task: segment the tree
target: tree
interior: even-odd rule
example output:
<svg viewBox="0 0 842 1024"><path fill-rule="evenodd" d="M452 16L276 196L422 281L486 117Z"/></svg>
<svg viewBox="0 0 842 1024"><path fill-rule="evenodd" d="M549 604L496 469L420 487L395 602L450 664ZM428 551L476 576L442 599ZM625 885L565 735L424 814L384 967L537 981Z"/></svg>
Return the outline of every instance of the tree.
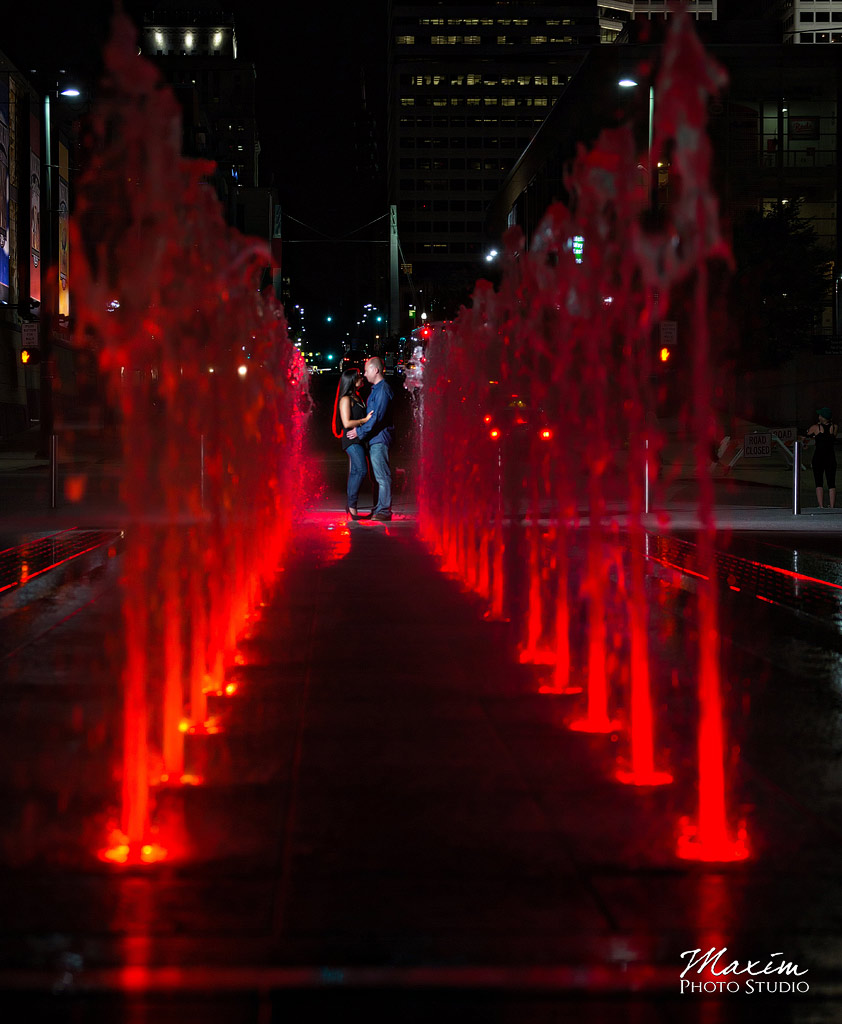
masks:
<svg viewBox="0 0 842 1024"><path fill-rule="evenodd" d="M820 324L823 309L829 300L832 275L831 253L821 243L814 227L801 216L800 201L791 200L778 203L768 212L750 211L734 226L733 245L736 267L731 290L731 304L741 361L759 366L780 362L798 349L812 345L816 326Z"/></svg>

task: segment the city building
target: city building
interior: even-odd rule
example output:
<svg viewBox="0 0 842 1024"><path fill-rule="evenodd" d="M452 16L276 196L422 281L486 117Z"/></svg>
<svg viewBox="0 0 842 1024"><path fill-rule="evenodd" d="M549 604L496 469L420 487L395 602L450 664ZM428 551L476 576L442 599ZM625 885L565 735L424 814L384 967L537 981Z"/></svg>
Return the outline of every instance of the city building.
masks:
<svg viewBox="0 0 842 1024"><path fill-rule="evenodd" d="M600 37L603 42L613 42L627 27L629 22L637 20L665 20L669 15L669 0L601 0L599 7L599 17ZM698 22L717 20L718 0L688 0L688 11Z"/></svg>
<svg viewBox="0 0 842 1024"><path fill-rule="evenodd" d="M97 386L93 354L73 349L70 342L72 265L69 228L72 184L76 166L76 130L80 92L55 83L44 94L0 51L0 437L20 433L38 422L45 437L53 432L54 414L66 420L75 420Z"/></svg>
<svg viewBox="0 0 842 1024"><path fill-rule="evenodd" d="M774 10L780 20L784 43L799 44L825 44L842 42L842 0L777 0Z"/></svg>
<svg viewBox="0 0 842 1024"><path fill-rule="evenodd" d="M396 207L400 266L400 318L392 318L403 334L414 326L410 313L424 311L436 320L453 314L467 297L476 278L481 275L489 244L485 229L485 214L505 175L530 142L587 53L599 40L597 3L586 0L547 3L540 0L407 4L392 1L389 12L388 179L389 203Z"/></svg>
<svg viewBox="0 0 842 1024"><path fill-rule="evenodd" d="M837 270L842 264L842 240L839 199L842 176L839 160L840 144L839 98L842 94L842 66L834 49L776 44L719 44L708 40L707 49L727 71L729 82L724 96L710 105L709 130L714 149L713 183L719 199L721 216L728 230L748 211L769 211L779 203L798 202L801 217L813 227ZM508 226L519 225L529 242L550 203L566 199L562 170L575 153L577 143L592 144L603 127L617 123L620 79L657 63L659 47L628 44L594 48L531 143L515 163L489 208L488 232L499 239ZM814 333L833 339L842 333L842 308L839 294L829 300ZM637 90L627 90L628 115L637 117L639 146L645 153L646 129L642 91L647 85L642 80ZM670 171L666 166L658 173L657 202L667 204L670 198Z"/></svg>
<svg viewBox="0 0 842 1024"><path fill-rule="evenodd" d="M231 14L202 0L175 0L159 3L145 15L141 35L141 52L156 64L180 101L183 114L184 155L212 160L216 167L212 181L228 222L245 234L261 238L272 250L271 264L265 268L262 287L272 284L278 298L280 294L281 247L279 206L275 189L258 187L260 145L256 117L256 73L254 65L239 58L235 22Z"/></svg>

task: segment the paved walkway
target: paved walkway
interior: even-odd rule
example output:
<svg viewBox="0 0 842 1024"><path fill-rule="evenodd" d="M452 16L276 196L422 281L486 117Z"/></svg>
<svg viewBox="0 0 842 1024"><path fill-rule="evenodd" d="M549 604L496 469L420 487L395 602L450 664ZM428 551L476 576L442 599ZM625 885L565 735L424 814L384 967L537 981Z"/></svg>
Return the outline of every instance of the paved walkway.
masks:
<svg viewBox="0 0 842 1024"><path fill-rule="evenodd" d="M0 803L6 810L0 835L0 984L11 1020L264 1022L359 1010L391 1020L516 1021L833 1021L842 941L840 922L836 655L810 641L810 629L784 609L735 606L748 631L727 641L734 688L732 729L745 746L734 788L734 814L747 818L754 857L744 864L705 868L676 860L676 820L695 808L691 771L665 789L635 790L612 780L619 738L588 736L565 728L577 698L540 695L541 671L517 663L511 625L483 621L481 604L442 574L417 540L410 500L398 497L393 524L346 524L334 490L298 527L294 554L237 677L240 694L215 706L225 720L225 734L190 740L189 755L206 780L204 786L160 791L158 817L183 828L184 860L140 871L105 868L93 856L117 794L119 555L106 550L56 590L0 609L5 644L0 652ZM680 994L683 950L728 946L728 960L764 960L777 951L808 969L808 995ZM663 605L652 626L667 659L677 624ZM692 743L676 735L667 754L676 768L692 762ZM667 670L656 682L665 701L684 702Z"/></svg>

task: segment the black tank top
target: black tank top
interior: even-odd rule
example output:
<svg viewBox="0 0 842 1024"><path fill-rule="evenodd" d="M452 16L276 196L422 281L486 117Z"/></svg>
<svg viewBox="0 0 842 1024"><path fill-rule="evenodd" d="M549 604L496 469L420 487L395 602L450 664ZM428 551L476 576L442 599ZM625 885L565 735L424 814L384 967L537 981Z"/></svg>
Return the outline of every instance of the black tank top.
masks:
<svg viewBox="0 0 842 1024"><path fill-rule="evenodd" d="M355 393L350 394L351 401L350 414L350 420L359 420L364 419L367 414L366 406ZM350 439L343 433L342 442L342 449L345 450L353 444L360 444L363 442ZM341 427L341 416L337 413L340 425Z"/></svg>
<svg viewBox="0 0 842 1024"><path fill-rule="evenodd" d="M815 435L815 456L822 460L835 458L834 452L835 436L829 432L829 425L819 424L819 433Z"/></svg>

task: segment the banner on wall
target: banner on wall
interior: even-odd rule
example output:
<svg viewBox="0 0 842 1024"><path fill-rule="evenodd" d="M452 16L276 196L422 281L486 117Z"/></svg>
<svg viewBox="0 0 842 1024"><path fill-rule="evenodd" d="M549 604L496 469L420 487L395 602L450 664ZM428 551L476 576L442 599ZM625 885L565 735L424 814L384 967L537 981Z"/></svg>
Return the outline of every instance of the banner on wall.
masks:
<svg viewBox="0 0 842 1024"><path fill-rule="evenodd" d="M40 304L41 296L41 236L40 213L41 208L40 187L40 126L37 118L33 114L30 121L30 196L29 240L30 254L30 298Z"/></svg>
<svg viewBox="0 0 842 1024"><path fill-rule="evenodd" d="M69 286L69 197L68 174L69 163L67 147L60 143L59 148L59 200L58 223L58 260L59 292L58 313L63 316L69 316L70 309Z"/></svg>
<svg viewBox="0 0 842 1024"><path fill-rule="evenodd" d="M0 302L8 302L10 285L10 138L9 103L9 75L0 75Z"/></svg>

